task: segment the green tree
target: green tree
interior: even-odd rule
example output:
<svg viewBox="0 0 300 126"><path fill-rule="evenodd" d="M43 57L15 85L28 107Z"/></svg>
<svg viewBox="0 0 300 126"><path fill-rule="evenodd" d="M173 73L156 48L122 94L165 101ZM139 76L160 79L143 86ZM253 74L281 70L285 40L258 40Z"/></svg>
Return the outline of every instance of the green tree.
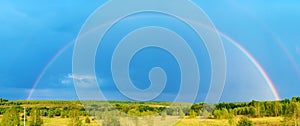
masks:
<svg viewBox="0 0 300 126"><path fill-rule="evenodd" d="M220 110L216 109L218 110L214 110L213 114L216 119L221 119L222 114Z"/></svg>
<svg viewBox="0 0 300 126"><path fill-rule="evenodd" d="M80 120L78 112L74 109L75 110L70 111L70 112L69 114L70 118L69 126L82 126L82 120Z"/></svg>
<svg viewBox="0 0 300 126"><path fill-rule="evenodd" d="M30 116L29 126L41 126L43 124L43 120L41 119L39 110L37 108L33 108L31 111Z"/></svg>
<svg viewBox="0 0 300 126"><path fill-rule="evenodd" d="M194 110L191 109L188 114L189 114L189 118L196 118L197 114Z"/></svg>
<svg viewBox="0 0 300 126"><path fill-rule="evenodd" d="M20 125L20 121L19 114L16 107L12 107L8 109L4 114L1 121L0 126L18 126Z"/></svg>
<svg viewBox="0 0 300 126"><path fill-rule="evenodd" d="M275 101L273 104L274 114L274 116L280 116L282 112L282 104L278 103L280 102Z"/></svg>
<svg viewBox="0 0 300 126"><path fill-rule="evenodd" d="M260 117L261 115L261 107L260 102L256 101L253 100L252 102L254 107L256 111L254 116L256 117Z"/></svg>
<svg viewBox="0 0 300 126"><path fill-rule="evenodd" d="M252 106L248 108L248 115L252 116L253 117L258 117L259 114L258 113L257 109L254 107Z"/></svg>
<svg viewBox="0 0 300 126"><path fill-rule="evenodd" d="M238 122L237 126L253 126L254 125L252 121L246 117L244 117L240 118L240 120Z"/></svg>
<svg viewBox="0 0 300 126"><path fill-rule="evenodd" d="M288 103L287 111L287 114L285 116L283 122L288 125L294 125L296 126L300 124L300 104L296 102L296 100L295 99L291 101L289 105Z"/></svg>
<svg viewBox="0 0 300 126"><path fill-rule="evenodd" d="M266 108L264 104L262 103L260 103L259 106L260 109L258 110L260 111L259 115L263 117L264 116L266 116Z"/></svg>
<svg viewBox="0 0 300 126"><path fill-rule="evenodd" d="M295 99L297 100L295 101L300 102L300 96Z"/></svg>
<svg viewBox="0 0 300 126"><path fill-rule="evenodd" d="M48 116L49 118L53 118L54 116L53 110L48 110Z"/></svg>
<svg viewBox="0 0 300 126"><path fill-rule="evenodd" d="M227 119L228 117L228 110L224 108L221 109L223 110L218 110L218 109L213 112L214 117L217 119Z"/></svg>
<svg viewBox="0 0 300 126"><path fill-rule="evenodd" d="M228 110L224 108L222 110L222 117L223 119L227 119L228 117Z"/></svg>
<svg viewBox="0 0 300 126"><path fill-rule="evenodd" d="M236 125L236 121L235 116L233 110L229 110L228 115L228 122L230 126Z"/></svg>
<svg viewBox="0 0 300 126"><path fill-rule="evenodd" d="M8 102L8 100L1 98L0 99L0 103L4 102Z"/></svg>

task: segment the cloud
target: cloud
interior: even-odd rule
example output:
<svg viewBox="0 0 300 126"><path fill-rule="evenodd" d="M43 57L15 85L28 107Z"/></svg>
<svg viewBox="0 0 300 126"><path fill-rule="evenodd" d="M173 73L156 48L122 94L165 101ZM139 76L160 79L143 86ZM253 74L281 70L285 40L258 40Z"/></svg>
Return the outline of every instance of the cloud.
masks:
<svg viewBox="0 0 300 126"><path fill-rule="evenodd" d="M31 99L81 99L89 100L93 99L100 100L104 100L104 96L99 93L98 83L104 82L102 81L105 79L101 79L97 78L97 82L94 76L86 74L63 74L65 75L60 75L60 79L56 82L53 84L62 85L56 87L65 87L63 88L55 88L52 83L52 87L48 86L45 88L38 88L34 89L32 95L30 98Z"/></svg>
<svg viewBox="0 0 300 126"><path fill-rule="evenodd" d="M74 82L70 79L63 79L62 81L61 79L61 84L63 84L68 85L73 83Z"/></svg>
<svg viewBox="0 0 300 126"><path fill-rule="evenodd" d="M84 74L69 74L62 80L61 81L62 84L74 84L79 88L85 88L89 89L90 88L94 88L98 87L98 84L103 84L105 82L105 78L98 78L92 75Z"/></svg>
<svg viewBox="0 0 300 126"><path fill-rule="evenodd" d="M72 74L68 74L68 76L67 77L75 80L82 81L86 80L90 80L94 79L94 76L90 75L78 75L74 74L76 75Z"/></svg>

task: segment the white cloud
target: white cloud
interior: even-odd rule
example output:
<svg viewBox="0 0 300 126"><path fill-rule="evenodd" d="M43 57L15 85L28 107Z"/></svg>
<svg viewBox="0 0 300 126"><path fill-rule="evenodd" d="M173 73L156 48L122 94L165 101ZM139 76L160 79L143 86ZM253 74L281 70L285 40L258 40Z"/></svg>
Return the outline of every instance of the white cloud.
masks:
<svg viewBox="0 0 300 126"><path fill-rule="evenodd" d="M82 74L83 75L75 74L68 74L62 81L61 79L61 83L64 84L74 84L73 82L75 82L75 84L78 88L94 88L98 87L98 84L103 83L104 83L105 78L104 80L104 78L96 78L96 77L92 75Z"/></svg>
<svg viewBox="0 0 300 126"><path fill-rule="evenodd" d="M80 75L68 74L68 76L67 77L72 79L81 81L86 80L90 80L95 78L91 75Z"/></svg>
<svg viewBox="0 0 300 126"><path fill-rule="evenodd" d="M67 85L72 84L73 84L73 81L71 79L67 78L66 78L62 80L61 79L61 84Z"/></svg>

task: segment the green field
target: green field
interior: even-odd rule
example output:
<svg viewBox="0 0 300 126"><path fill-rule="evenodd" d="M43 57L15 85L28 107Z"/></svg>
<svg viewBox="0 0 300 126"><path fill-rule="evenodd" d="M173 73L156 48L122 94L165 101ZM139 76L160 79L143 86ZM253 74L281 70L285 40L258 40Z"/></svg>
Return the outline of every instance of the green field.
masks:
<svg viewBox="0 0 300 126"><path fill-rule="evenodd" d="M175 122L174 126L230 126L227 120L225 119L197 119L199 118L191 119L190 119L187 118L179 120L176 124ZM251 119L256 126L276 126L282 124L281 122L283 118L281 117L265 117L263 118L251 118ZM44 123L43 126L68 126L69 119L67 118L43 118ZM161 122L160 118L158 118L154 120L154 125L165 126L170 123L166 122L168 123L165 122L165 124L161 123ZM83 125L86 126L99 126L100 124L95 121L93 121L89 124L84 123L84 121L83 120ZM168 118L172 118L174 119L170 119L171 121L175 119L173 118L175 117L166 117ZM145 124L139 124L142 125L147 125ZM238 120L238 118L235 119ZM0 120L1 122L1 117ZM82 120L84 119L83 117Z"/></svg>
<svg viewBox="0 0 300 126"><path fill-rule="evenodd" d="M219 103L215 104L199 103L192 104L184 103L156 102L117 101L103 102L105 101L86 101L82 102L76 101L50 101L44 100L30 101L26 100L10 101L0 98L0 126L15 125L23 126L24 114L26 114L27 125L31 123L38 123L44 126L66 126L70 125L83 126L93 126L100 125L109 126L113 123L113 126L166 126L170 125L181 126L223 126L252 124L258 126L292 125L300 125L300 97L294 97L291 99L286 99L278 101L257 101L234 103ZM87 120L91 121L89 124Z"/></svg>

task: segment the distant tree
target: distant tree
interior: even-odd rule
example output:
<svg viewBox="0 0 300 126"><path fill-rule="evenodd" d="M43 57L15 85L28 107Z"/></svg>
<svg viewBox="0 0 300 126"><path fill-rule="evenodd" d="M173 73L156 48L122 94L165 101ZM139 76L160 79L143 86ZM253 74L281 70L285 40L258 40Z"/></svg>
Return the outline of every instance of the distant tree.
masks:
<svg viewBox="0 0 300 126"><path fill-rule="evenodd" d="M236 125L236 121L235 117L234 112L233 110L229 110L228 113L228 122L230 126L232 126Z"/></svg>
<svg viewBox="0 0 300 126"><path fill-rule="evenodd" d="M43 123L43 121L41 117L40 118L40 113L38 109L37 108L33 108L31 111L30 116L29 126L41 126Z"/></svg>
<svg viewBox="0 0 300 126"><path fill-rule="evenodd" d="M252 116L253 117L258 117L259 114L258 113L257 109L255 107L251 106L248 108L248 115Z"/></svg>
<svg viewBox="0 0 300 126"><path fill-rule="evenodd" d="M20 125L20 121L19 114L16 107L12 107L8 109L7 110L4 114L1 121L0 126L18 126Z"/></svg>
<svg viewBox="0 0 300 126"><path fill-rule="evenodd" d="M228 117L228 110L224 108L222 110L218 110L218 109L213 112L214 117L217 119L227 119Z"/></svg>
<svg viewBox="0 0 300 126"><path fill-rule="evenodd" d="M252 121L246 117L244 117L240 118L240 120L238 122L237 126L253 126L254 125Z"/></svg>
<svg viewBox="0 0 300 126"><path fill-rule="evenodd" d="M266 114L265 112L266 116L273 116L274 114L274 112L272 108L272 102L268 101L266 101L264 102L265 106L265 110Z"/></svg>
<svg viewBox="0 0 300 126"><path fill-rule="evenodd" d="M55 108L53 111L53 115L56 116L61 116L61 112L62 113L60 109L59 108Z"/></svg>
<svg viewBox="0 0 300 126"><path fill-rule="evenodd" d="M70 117L69 126L82 126L83 124L82 125L82 120L80 120L78 112L74 109L75 110L71 110L69 114Z"/></svg>
<svg viewBox="0 0 300 126"><path fill-rule="evenodd" d="M261 102L259 105L259 109L260 107L259 112L260 112L259 115L260 116L264 117L266 114L266 109L265 105Z"/></svg>
<svg viewBox="0 0 300 126"><path fill-rule="evenodd" d="M295 99L297 100L295 101L300 102L300 96Z"/></svg>
<svg viewBox="0 0 300 126"><path fill-rule="evenodd" d="M224 108L222 110L222 117L223 119L227 119L228 117L228 110Z"/></svg>
<svg viewBox="0 0 300 126"><path fill-rule="evenodd" d="M194 104L191 106L191 110L193 110L197 113L200 113L201 109L202 110L205 103L197 103L199 104Z"/></svg>
<svg viewBox="0 0 300 126"><path fill-rule="evenodd" d="M296 126L300 124L300 103L295 102L297 101L292 100L288 105L287 109L288 107L287 113L284 117L284 118L283 122L288 125L294 125Z"/></svg>
<svg viewBox="0 0 300 126"><path fill-rule="evenodd" d="M3 98L0 98L0 103L4 102L8 102L9 101Z"/></svg>
<svg viewBox="0 0 300 126"><path fill-rule="evenodd" d="M254 107L256 111L254 115L254 117L260 117L261 115L261 107L260 102L256 101L253 100L252 103L253 103L253 107Z"/></svg>
<svg viewBox="0 0 300 126"><path fill-rule="evenodd" d="M213 113L214 117L217 119L221 119L222 113L220 110L216 109Z"/></svg>
<svg viewBox="0 0 300 126"><path fill-rule="evenodd" d="M280 102L275 101L274 103L273 101L273 107L274 115L272 116L280 116L282 112L282 104L278 103Z"/></svg>
<svg viewBox="0 0 300 126"><path fill-rule="evenodd" d="M62 118L66 118L67 114L67 112L63 111L62 110L60 117Z"/></svg>
<svg viewBox="0 0 300 126"><path fill-rule="evenodd" d="M49 109L47 113L49 118L53 118L54 116L53 110L50 109L50 111Z"/></svg>
<svg viewBox="0 0 300 126"><path fill-rule="evenodd" d="M297 102L297 97L293 97L291 100L291 102Z"/></svg>
<svg viewBox="0 0 300 126"><path fill-rule="evenodd" d="M135 109L132 109L128 111L128 115L135 116L140 116L141 113L139 113L141 112Z"/></svg>

